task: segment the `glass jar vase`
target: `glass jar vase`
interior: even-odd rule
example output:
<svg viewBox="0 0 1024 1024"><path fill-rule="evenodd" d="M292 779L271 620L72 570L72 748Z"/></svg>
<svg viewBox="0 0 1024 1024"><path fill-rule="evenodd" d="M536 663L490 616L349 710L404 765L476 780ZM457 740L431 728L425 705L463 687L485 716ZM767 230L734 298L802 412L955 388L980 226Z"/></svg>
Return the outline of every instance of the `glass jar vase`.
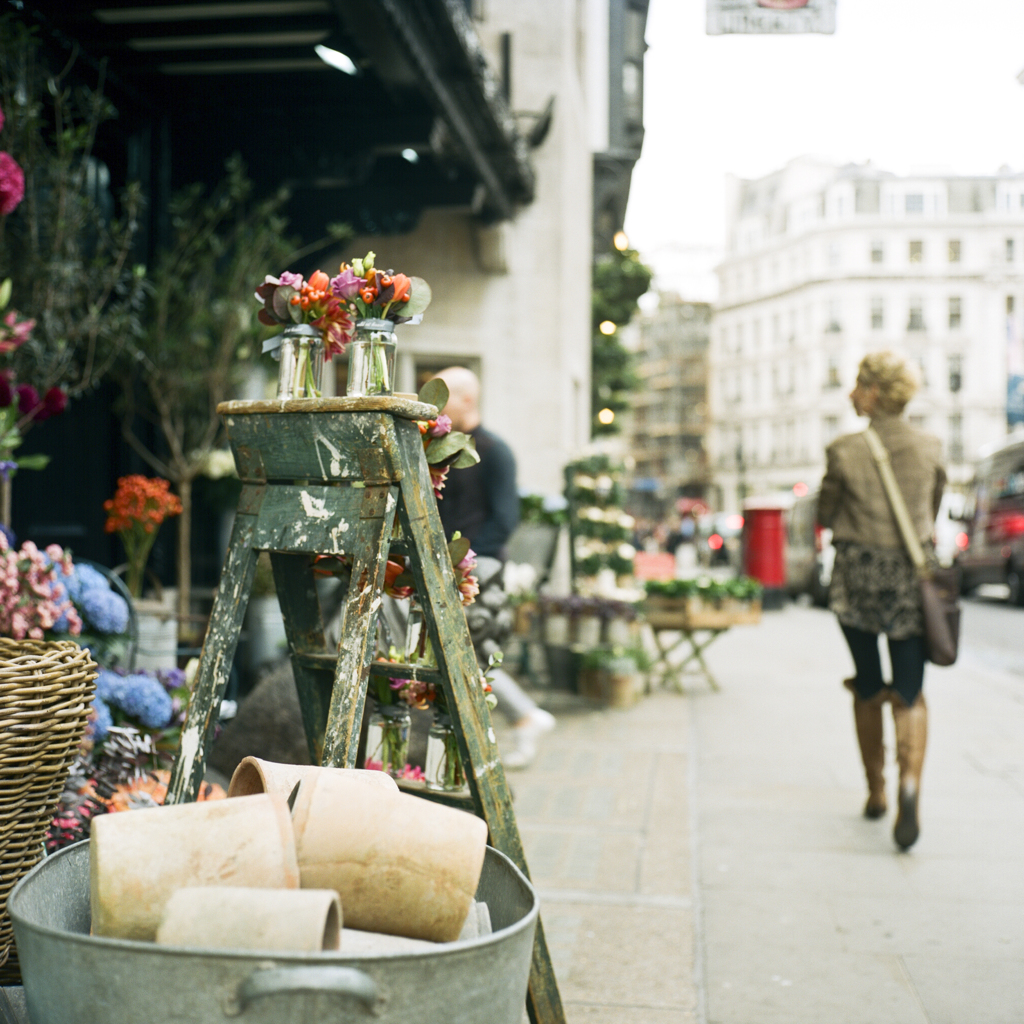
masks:
<svg viewBox="0 0 1024 1024"><path fill-rule="evenodd" d="M356 322L356 335L347 348L349 360L346 397L364 397L393 394L394 386L396 344L394 333L395 325L392 321L379 319L364 319Z"/></svg>
<svg viewBox="0 0 1024 1024"><path fill-rule="evenodd" d="M406 705L379 705L371 715L368 726L364 767L383 771L395 778L400 777L406 767L411 720L411 713Z"/></svg>
<svg viewBox="0 0 1024 1024"><path fill-rule="evenodd" d="M324 358L324 346L321 332L310 325L300 324L286 327L280 338L280 345L274 352L274 357L280 361L277 397L283 399L321 397Z"/></svg>
<svg viewBox="0 0 1024 1024"><path fill-rule="evenodd" d="M446 792L456 792L466 788L466 777L459 750L456 735L450 718L445 714L438 712L429 730L424 773L427 788L433 791Z"/></svg>

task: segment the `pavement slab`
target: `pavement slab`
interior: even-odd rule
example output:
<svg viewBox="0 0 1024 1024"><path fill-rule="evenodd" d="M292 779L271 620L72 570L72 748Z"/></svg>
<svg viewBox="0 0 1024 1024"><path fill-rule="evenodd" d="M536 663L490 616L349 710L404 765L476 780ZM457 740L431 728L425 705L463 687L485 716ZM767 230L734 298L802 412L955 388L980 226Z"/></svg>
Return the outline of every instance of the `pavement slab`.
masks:
<svg viewBox="0 0 1024 1024"><path fill-rule="evenodd" d="M891 718L885 724L890 814L876 822L862 818L865 788L844 679L853 667L834 616L817 609L791 606L765 614L761 625L730 629L706 653L721 692L689 679L684 693L656 691L628 710L599 710L560 690L538 690L537 698L559 718L533 766L509 778L569 1024L1021 1024L1024 1011L1024 642L1019 665L1011 671L968 641L956 666L926 671L931 730L922 784L922 838L908 854L897 851L891 836L897 779ZM968 607L964 622L987 628L984 609ZM1000 623L1024 626L999 608ZM499 741L508 742L508 727L498 722Z"/></svg>

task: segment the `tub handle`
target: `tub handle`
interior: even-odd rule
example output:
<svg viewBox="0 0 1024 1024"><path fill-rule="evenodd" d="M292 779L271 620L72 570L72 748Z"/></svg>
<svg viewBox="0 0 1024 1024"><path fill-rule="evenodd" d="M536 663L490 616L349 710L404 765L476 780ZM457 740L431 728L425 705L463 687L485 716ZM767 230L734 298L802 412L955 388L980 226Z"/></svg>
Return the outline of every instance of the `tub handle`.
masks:
<svg viewBox="0 0 1024 1024"><path fill-rule="evenodd" d="M228 1011L228 1016L236 1016L244 1013L251 1002L272 995L287 993L317 993L328 992L351 997L362 1003L370 1014L375 1012L378 998L377 986L374 980L365 973L355 968L323 965L317 966L277 967L256 970L242 981Z"/></svg>

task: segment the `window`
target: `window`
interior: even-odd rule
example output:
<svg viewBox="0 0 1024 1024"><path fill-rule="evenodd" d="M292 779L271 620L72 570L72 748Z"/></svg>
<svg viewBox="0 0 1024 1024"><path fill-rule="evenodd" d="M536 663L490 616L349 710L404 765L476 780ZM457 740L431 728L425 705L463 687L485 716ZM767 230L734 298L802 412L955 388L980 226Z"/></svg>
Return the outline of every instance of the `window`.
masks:
<svg viewBox="0 0 1024 1024"><path fill-rule="evenodd" d="M884 251L883 242L880 240L873 240L871 243L870 258L872 263L882 264L884 258Z"/></svg>
<svg viewBox="0 0 1024 1024"><path fill-rule="evenodd" d="M948 301L949 310L948 314L949 329L957 329L961 327L961 297L951 296Z"/></svg>
<svg viewBox="0 0 1024 1024"><path fill-rule="evenodd" d="M835 416L828 416L823 418L822 423L823 443L826 445L837 437L839 430L839 418Z"/></svg>
<svg viewBox="0 0 1024 1024"><path fill-rule="evenodd" d="M958 239L950 239L948 242L948 262L953 263L959 263L961 260L961 241Z"/></svg>
<svg viewBox="0 0 1024 1024"><path fill-rule="evenodd" d="M736 329L736 333L735 350L736 354L742 353L744 345L744 328L742 324L737 324Z"/></svg>
<svg viewBox="0 0 1024 1024"><path fill-rule="evenodd" d="M1015 308L1015 303L1014 296L1010 295L1006 297L1006 312L1007 316L1013 315Z"/></svg>
<svg viewBox="0 0 1024 1024"><path fill-rule="evenodd" d="M870 318L872 330L881 330L884 326L884 300L880 297L875 297L871 299L871 311Z"/></svg>
<svg viewBox="0 0 1024 1024"><path fill-rule="evenodd" d="M923 194L907 194L905 197L905 212L909 214L924 213L924 198Z"/></svg>
<svg viewBox="0 0 1024 1024"><path fill-rule="evenodd" d="M842 331L840 305L839 300L830 300L828 306L828 320L826 328L826 332L838 332Z"/></svg>
<svg viewBox="0 0 1024 1024"><path fill-rule="evenodd" d="M919 240L909 240L908 256L910 264L919 264L923 262L923 241Z"/></svg>
<svg viewBox="0 0 1024 1024"><path fill-rule="evenodd" d="M1015 252L1014 239L1008 237L1005 241L1005 256L1006 262L1013 262L1015 258Z"/></svg>
<svg viewBox="0 0 1024 1024"><path fill-rule="evenodd" d="M828 260L830 268L838 268L841 263L841 249L838 243L830 243L828 251Z"/></svg>
<svg viewBox="0 0 1024 1024"><path fill-rule="evenodd" d="M923 331L925 327L923 312L923 299L915 297L910 299L908 320L907 327L907 331Z"/></svg>
<svg viewBox="0 0 1024 1024"><path fill-rule="evenodd" d="M778 346L781 341L781 314L774 314L772 318L772 341L774 346Z"/></svg>
<svg viewBox="0 0 1024 1024"><path fill-rule="evenodd" d="M841 381L838 357L834 356L829 356L827 366L825 388L837 388L841 387Z"/></svg>
<svg viewBox="0 0 1024 1024"><path fill-rule="evenodd" d="M950 354L948 357L948 387L950 392L956 394L961 390L962 384L962 358L960 354Z"/></svg>
<svg viewBox="0 0 1024 1024"><path fill-rule="evenodd" d="M954 414L948 417L948 459L953 462L962 462L964 457L963 444L962 415Z"/></svg>

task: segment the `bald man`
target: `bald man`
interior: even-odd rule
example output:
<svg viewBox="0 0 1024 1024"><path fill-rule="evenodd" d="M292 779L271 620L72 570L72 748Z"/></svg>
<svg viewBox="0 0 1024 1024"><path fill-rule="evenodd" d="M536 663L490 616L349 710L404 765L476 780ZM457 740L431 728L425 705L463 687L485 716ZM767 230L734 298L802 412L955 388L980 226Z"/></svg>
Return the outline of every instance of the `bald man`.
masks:
<svg viewBox="0 0 1024 1024"><path fill-rule="evenodd" d="M479 407L480 383L476 375L465 367L451 366L435 374L449 387L449 400L443 412L451 418L453 428L474 437L480 461L477 465L449 473L438 508L448 538L456 531L470 539L474 551L479 555L505 560L505 546L518 522L519 507L514 456L506 443L482 426Z"/></svg>
<svg viewBox="0 0 1024 1024"><path fill-rule="evenodd" d="M506 443L482 426L479 407L480 383L476 375L465 367L451 366L436 374L449 388L449 400L443 412L451 418L453 428L474 437L480 461L477 465L449 472L438 506L441 520L448 539L457 531L468 539L478 556L505 562L505 546L519 520L519 506L514 455ZM555 718L537 705L503 669L495 668L489 673L498 702L498 708L514 727L515 749L502 754L505 768L521 768L533 761L540 736L554 728ZM500 566L494 562L495 573L480 572L481 588L489 588L484 576L494 579L495 591L500 593ZM497 649L497 643L489 639L481 641L477 653L481 664L485 664L491 649Z"/></svg>

